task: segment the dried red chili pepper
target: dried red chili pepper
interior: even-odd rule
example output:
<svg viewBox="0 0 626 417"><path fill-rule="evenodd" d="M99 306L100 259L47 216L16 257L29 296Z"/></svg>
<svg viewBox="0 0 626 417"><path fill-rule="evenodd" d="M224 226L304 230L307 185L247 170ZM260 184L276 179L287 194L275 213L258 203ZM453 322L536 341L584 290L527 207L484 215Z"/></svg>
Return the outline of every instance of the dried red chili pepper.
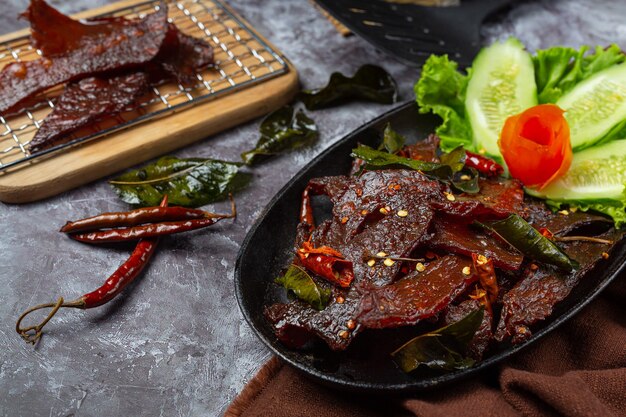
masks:
<svg viewBox="0 0 626 417"><path fill-rule="evenodd" d="M484 291L481 294L478 290L477 293L473 298L481 298L487 309L491 312L491 304L495 302L497 299L499 291L495 270L492 260L487 258L484 256L473 253L472 257L474 269L479 278L479 281Z"/></svg>
<svg viewBox="0 0 626 417"><path fill-rule="evenodd" d="M142 208L126 212L116 212L106 213L72 222L67 222L59 231L66 233L72 233L96 230L107 228L136 226L140 224L208 218L213 218L221 215L218 215L197 209L191 209L177 206L175 207L152 207Z"/></svg>
<svg viewBox="0 0 626 417"><path fill-rule="evenodd" d="M354 277L353 267L352 262L345 260L340 252L326 246L315 248L308 242L304 242L303 247L297 251L298 256L303 267L331 282L345 288L349 287Z"/></svg>
<svg viewBox="0 0 626 417"><path fill-rule="evenodd" d="M234 201L231 197L231 214L222 214L204 213L204 218L200 218L168 222L161 222L116 229L102 230L86 233L71 234L70 238L87 243L110 243L137 240L145 238L149 238L185 232L210 226L223 219L236 217L236 207Z"/></svg>
<svg viewBox="0 0 626 417"><path fill-rule="evenodd" d="M66 303L61 296L56 303L41 304L27 309L18 319L16 323L16 332L26 341L34 345L42 334L42 329L47 323L57 312L62 307L69 308L88 309L100 306L106 303L112 299L117 295L138 276L146 265L156 249L158 243L158 239L145 239L139 241L131 255L105 282L101 287L74 300ZM29 314L33 312L45 308L53 308L48 315L42 322L37 325L21 328L21 321ZM161 207L167 206L167 195L162 200Z"/></svg>
<svg viewBox="0 0 626 417"><path fill-rule="evenodd" d="M493 160L484 156L466 150L466 157L465 164L467 167L474 168L481 173L487 176L497 176L503 174L504 170L502 166Z"/></svg>

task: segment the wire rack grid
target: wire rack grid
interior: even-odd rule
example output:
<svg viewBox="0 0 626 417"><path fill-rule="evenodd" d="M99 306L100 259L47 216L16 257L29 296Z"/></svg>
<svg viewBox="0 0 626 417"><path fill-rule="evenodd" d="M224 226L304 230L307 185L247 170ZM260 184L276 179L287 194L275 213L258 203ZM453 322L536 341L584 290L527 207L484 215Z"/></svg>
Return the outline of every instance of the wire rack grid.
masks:
<svg viewBox="0 0 626 417"><path fill-rule="evenodd" d="M35 158L64 150L81 143L160 117L166 116L189 106L225 95L256 84L287 72L288 67L284 59L218 0L171 0L167 2L169 21L177 26L179 30L188 35L204 39L214 47L214 64L196 74L198 82L192 86L173 83L167 83L151 87L151 91L134 105L115 117L104 120L72 134L62 144L31 154L27 146L54 107L56 99L63 90L62 85L48 91L34 104L16 114L7 116L0 114L0 173L11 167L31 161ZM29 35L0 43L0 68L13 62L27 61L39 58L43 54L31 45ZM119 9L100 16L142 17L159 9L163 3L158 0L154 0Z"/></svg>

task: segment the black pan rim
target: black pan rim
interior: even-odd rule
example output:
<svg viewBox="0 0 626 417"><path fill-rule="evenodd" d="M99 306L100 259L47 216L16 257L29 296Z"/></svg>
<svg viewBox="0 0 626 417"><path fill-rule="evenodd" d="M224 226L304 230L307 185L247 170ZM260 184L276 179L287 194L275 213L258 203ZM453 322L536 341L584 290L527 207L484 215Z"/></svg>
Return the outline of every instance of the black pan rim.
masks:
<svg viewBox="0 0 626 417"><path fill-rule="evenodd" d="M349 133L323 151L308 163L284 185L265 207L247 234L241 245L235 264L234 276L235 292L239 308L244 318L255 334L273 354L305 374L325 384L344 390L372 393L394 393L415 392L468 378L476 375L521 351L533 344L577 314L594 299L615 279L626 270L626 264L622 258L620 264L613 272L605 275L592 290L552 321L534 332L531 338L524 342L510 347L479 362L476 366L464 370L446 373L441 375L408 383L382 385L365 381L352 381L341 379L319 371L294 360L285 352L293 351L286 347L278 348L274 347L274 341L269 339L255 324L250 311L244 306L243 291L244 282L241 270L242 256L246 251L252 238L267 216L270 210L287 192L295 181L303 177L308 170L329 154L333 153L339 147L361 133L397 113L405 110L416 105L414 101L408 101L386 112Z"/></svg>

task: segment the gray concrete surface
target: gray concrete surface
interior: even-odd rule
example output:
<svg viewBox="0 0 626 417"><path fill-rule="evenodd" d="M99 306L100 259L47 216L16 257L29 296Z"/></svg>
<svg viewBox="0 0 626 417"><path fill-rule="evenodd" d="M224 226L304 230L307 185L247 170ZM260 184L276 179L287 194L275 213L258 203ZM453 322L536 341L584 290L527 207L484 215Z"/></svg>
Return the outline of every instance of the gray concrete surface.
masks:
<svg viewBox="0 0 626 417"><path fill-rule="evenodd" d="M14 320L29 305L50 301L61 295L72 298L95 288L128 256L129 248L98 248L77 243L56 231L66 220L127 208L102 180L37 203L21 205L0 205L0 416L88 416L111 415L140 416L218 416L270 355L244 322L236 304L233 287L233 266L240 243L268 200L311 158L352 130L392 107L383 105L356 103L311 114L321 130L321 140L313 147L277 158L255 170L254 185L237 196L240 214L235 223L225 221L210 230L166 238L142 278L110 304L91 311L63 311L48 325L46 334L37 348L24 344L14 331ZM281 49L299 69L302 84L307 87L321 86L332 71L354 72L362 63L378 63L386 67L398 81L403 101L412 98L412 85L418 73L378 51L357 37L343 38L306 0L232 0L232 6ZM626 48L626 1L548 0L518 3L511 12L482 28L487 40L514 34L532 49L554 45L607 44L613 41ZM207 156L234 160L257 140L258 120L209 138L175 153L182 157ZM0 32L8 32L25 25L14 17L27 6L25 0L0 0ZM68 13L103 4L108 0L55 1L51 3ZM218 204L207 209L223 209L226 205Z"/></svg>

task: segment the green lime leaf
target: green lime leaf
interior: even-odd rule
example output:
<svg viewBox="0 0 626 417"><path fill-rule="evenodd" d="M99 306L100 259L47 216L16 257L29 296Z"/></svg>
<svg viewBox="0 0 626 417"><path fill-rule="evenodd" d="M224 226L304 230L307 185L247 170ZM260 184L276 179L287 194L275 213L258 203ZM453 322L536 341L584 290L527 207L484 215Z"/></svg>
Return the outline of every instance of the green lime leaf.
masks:
<svg viewBox="0 0 626 417"><path fill-rule="evenodd" d="M326 86L320 89L310 90L304 90L298 94L297 99L303 102L308 110L317 110L346 102L352 100L359 100L370 101L385 104L390 104L396 102L397 98L397 89L396 82L387 71L378 66L368 64L359 68L353 77L348 77L338 72L331 74L330 80Z"/></svg>
<svg viewBox="0 0 626 417"><path fill-rule="evenodd" d="M330 299L331 292L329 289L325 289L318 285L306 271L296 265L292 264L283 275L275 279L275 283L279 284L288 290L294 293L297 298L308 303L314 308L321 311L326 307Z"/></svg>
<svg viewBox="0 0 626 417"><path fill-rule="evenodd" d="M391 354L393 361L405 372L412 372L420 366L425 366L431 369L445 371L459 370L469 368L475 363L474 359L465 356L468 346L482 322L485 310L481 308L466 315L463 319L434 331L419 336L410 340Z"/></svg>
<svg viewBox="0 0 626 417"><path fill-rule="evenodd" d="M266 159L271 156L288 150L292 150L309 145L316 141L318 137L318 131L314 121L310 118L301 110L295 111L293 106L287 105L269 114L262 122L260 126L260 137L254 149L243 153L241 156L245 164L252 165Z"/></svg>
<svg viewBox="0 0 626 417"><path fill-rule="evenodd" d="M579 266L576 261L571 259L552 241L540 233L517 214L513 214L505 219L496 221L482 223L478 222L475 223L494 232L526 256L537 261L556 266L567 271L571 271Z"/></svg>
<svg viewBox="0 0 626 417"><path fill-rule="evenodd" d="M196 207L225 199L229 193L233 193L247 186L251 179L251 174L239 172L242 164L211 159L191 158L183 159L172 156L166 156L161 158L156 162L126 173L109 182L122 200L132 205L142 207L159 205L164 195L168 195L170 205L175 206Z"/></svg>
<svg viewBox="0 0 626 417"><path fill-rule="evenodd" d="M392 129L390 123L387 123L384 130L383 135L383 140L378 149L379 150L385 149L388 153L395 154L403 148L405 144L406 140L404 137Z"/></svg>

